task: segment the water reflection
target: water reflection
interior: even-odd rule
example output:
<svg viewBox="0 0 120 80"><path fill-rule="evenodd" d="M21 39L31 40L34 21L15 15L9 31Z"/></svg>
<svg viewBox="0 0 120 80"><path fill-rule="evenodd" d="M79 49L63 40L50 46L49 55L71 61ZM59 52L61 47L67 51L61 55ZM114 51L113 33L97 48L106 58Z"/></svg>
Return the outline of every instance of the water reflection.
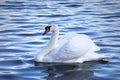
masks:
<svg viewBox="0 0 120 80"><path fill-rule="evenodd" d="M94 76L94 67L95 65L105 63L105 64L108 62L104 61L106 62L102 62L92 61L93 62L88 62L80 64L57 64L53 63L55 64L45 63L39 63L35 62L35 65L41 67L46 67L47 70L43 71L43 73L47 73L48 75L44 77L44 79L49 80L83 80L88 78L89 77Z"/></svg>

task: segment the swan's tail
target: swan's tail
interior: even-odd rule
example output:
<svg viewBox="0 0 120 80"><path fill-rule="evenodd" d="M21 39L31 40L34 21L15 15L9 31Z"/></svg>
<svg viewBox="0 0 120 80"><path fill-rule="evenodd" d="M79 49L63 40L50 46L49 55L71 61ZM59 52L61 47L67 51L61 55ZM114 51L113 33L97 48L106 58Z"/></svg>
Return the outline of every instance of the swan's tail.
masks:
<svg viewBox="0 0 120 80"><path fill-rule="evenodd" d="M82 57L83 61L87 61L98 60L111 58L112 56L108 54L103 54L93 53L89 53L87 54Z"/></svg>
<svg viewBox="0 0 120 80"><path fill-rule="evenodd" d="M81 63L82 63L86 61L96 61L104 59L107 59L113 57L112 55L108 54L100 54L96 53L92 52L94 53L89 53L81 57L77 60L76 61L76 62Z"/></svg>

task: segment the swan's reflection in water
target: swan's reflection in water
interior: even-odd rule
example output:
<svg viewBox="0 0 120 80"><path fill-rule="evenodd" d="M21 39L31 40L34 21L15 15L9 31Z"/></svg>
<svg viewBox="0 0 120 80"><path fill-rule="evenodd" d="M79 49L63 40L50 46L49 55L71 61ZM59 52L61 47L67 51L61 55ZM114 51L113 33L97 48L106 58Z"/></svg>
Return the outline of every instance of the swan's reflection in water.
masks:
<svg viewBox="0 0 120 80"><path fill-rule="evenodd" d="M94 61L92 62L88 62L80 64L57 64L43 63L39 63L35 62L35 64L36 66L45 67L48 69L44 71L43 72L43 73L47 73L48 75L49 76L45 76L44 79L47 80L83 80L89 77L94 75L94 66L98 64L101 64L101 62L98 62Z"/></svg>

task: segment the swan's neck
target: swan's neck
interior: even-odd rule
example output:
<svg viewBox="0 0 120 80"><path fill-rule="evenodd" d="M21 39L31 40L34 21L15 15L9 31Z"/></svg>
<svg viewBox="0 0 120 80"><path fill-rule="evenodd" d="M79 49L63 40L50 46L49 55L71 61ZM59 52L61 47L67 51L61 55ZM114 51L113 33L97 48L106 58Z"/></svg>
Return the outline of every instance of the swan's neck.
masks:
<svg viewBox="0 0 120 80"><path fill-rule="evenodd" d="M42 50L41 51L36 57L36 61L43 61L44 57L48 54L51 52L49 51L52 51L54 49L58 39L59 31L60 30L56 30L52 32L52 35L49 42L46 47Z"/></svg>
<svg viewBox="0 0 120 80"><path fill-rule="evenodd" d="M58 39L59 31L57 30L55 31L54 32L53 30L52 35L48 44L46 47L47 48L51 50L55 47L56 44Z"/></svg>

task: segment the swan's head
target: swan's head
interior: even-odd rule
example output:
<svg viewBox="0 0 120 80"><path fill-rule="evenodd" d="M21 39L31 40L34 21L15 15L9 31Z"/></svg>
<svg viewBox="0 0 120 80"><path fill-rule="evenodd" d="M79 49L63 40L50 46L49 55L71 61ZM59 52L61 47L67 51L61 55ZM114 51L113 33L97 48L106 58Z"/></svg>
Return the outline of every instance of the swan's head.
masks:
<svg viewBox="0 0 120 80"><path fill-rule="evenodd" d="M43 35L47 34L49 32L54 32L58 30L58 29L57 25L53 24L50 24L52 25L49 25L45 27L45 31L44 31Z"/></svg>

